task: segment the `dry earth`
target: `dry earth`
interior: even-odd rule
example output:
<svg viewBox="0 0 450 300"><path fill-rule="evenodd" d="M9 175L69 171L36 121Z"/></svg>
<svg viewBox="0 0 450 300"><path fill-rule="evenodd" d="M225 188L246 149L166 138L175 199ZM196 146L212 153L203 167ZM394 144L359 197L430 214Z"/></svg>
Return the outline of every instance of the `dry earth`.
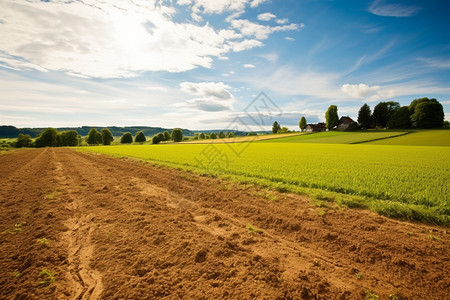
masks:
<svg viewBox="0 0 450 300"><path fill-rule="evenodd" d="M448 229L396 221L366 211L316 207L306 198L298 195L278 193L146 164L130 159L118 159L100 155L79 153L73 150L48 148L18 151L0 156L0 299L214 299L364 299L369 291L385 299L447 299L450 294L450 235ZM247 228L248 223L263 232L253 232Z"/></svg>

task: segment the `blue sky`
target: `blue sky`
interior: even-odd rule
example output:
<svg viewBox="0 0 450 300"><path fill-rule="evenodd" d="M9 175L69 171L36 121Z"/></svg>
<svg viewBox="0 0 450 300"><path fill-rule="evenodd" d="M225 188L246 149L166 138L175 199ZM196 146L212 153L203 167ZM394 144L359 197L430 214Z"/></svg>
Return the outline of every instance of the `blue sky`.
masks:
<svg viewBox="0 0 450 300"><path fill-rule="evenodd" d="M378 102L394 100L406 106L414 99L422 97L436 98L443 104L446 117L450 121L450 17L450 2L446 0L421 1L385 0L364 1L278 0L188 0L158 1L154 0L12 1L0 1L0 123L22 127L72 126L95 125L182 127L192 129L210 129L227 128L237 118L243 119L247 129L257 129L246 116L257 113L247 107L260 92L264 92L277 107L277 114L268 115L264 124L267 130L274 120L292 129L298 129L299 118L304 115L309 123L323 121L326 109L332 104L338 105L338 114L355 117L362 104L367 103L373 108Z"/></svg>

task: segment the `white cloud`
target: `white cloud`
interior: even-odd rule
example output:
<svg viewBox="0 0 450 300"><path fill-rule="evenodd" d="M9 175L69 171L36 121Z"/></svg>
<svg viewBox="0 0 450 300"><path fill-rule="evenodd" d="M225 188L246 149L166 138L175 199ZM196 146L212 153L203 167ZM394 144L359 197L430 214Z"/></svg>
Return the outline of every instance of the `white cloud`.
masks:
<svg viewBox="0 0 450 300"><path fill-rule="evenodd" d="M191 13L192 18L196 21L200 21L203 19L201 14L222 14L226 12L231 12L230 20L235 18L239 16L245 12L245 7L248 5L253 8L268 0L252 0L254 1L246 0L213 0L215 1L207 0L178 0L177 3L179 5L186 5L191 6L192 14Z"/></svg>
<svg viewBox="0 0 450 300"><path fill-rule="evenodd" d="M386 4L386 0L375 0L371 5L368 10L372 14L380 16L397 17L410 17L415 15L419 12L421 8L417 6L398 4Z"/></svg>
<svg viewBox="0 0 450 300"><path fill-rule="evenodd" d="M283 39L293 42L291 41L295 41L295 39L291 37L286 37Z"/></svg>
<svg viewBox="0 0 450 300"><path fill-rule="evenodd" d="M229 44L234 52L239 52L250 49L256 47L261 47L264 45L261 41L253 39L248 39L238 42L230 42Z"/></svg>
<svg viewBox="0 0 450 300"><path fill-rule="evenodd" d="M253 36L257 39L260 40L268 39L269 35L275 32L284 31L301 30L304 26L304 24L300 24L300 25L292 23L292 24L280 26L268 26L255 23L245 19L239 19L233 20L231 22L232 27L238 30L245 36Z"/></svg>
<svg viewBox="0 0 450 300"><path fill-rule="evenodd" d="M199 98L192 99L182 103L177 103L173 106L191 109L210 112L229 110L233 109L232 105L235 100L234 96L229 91L230 87L222 82L202 82L198 83L188 82L184 82L180 84L181 90L191 95L198 96Z"/></svg>
<svg viewBox="0 0 450 300"><path fill-rule="evenodd" d="M258 20L263 21L269 21L274 18L276 18L276 15L275 15L271 13L267 12L268 13L263 13L258 15L257 18Z"/></svg>
<svg viewBox="0 0 450 300"><path fill-rule="evenodd" d="M373 102L381 100L385 100L390 99L398 95L398 93L393 89L384 89L386 90L382 90L375 92L377 93L373 95L366 100L369 102Z"/></svg>
<svg viewBox="0 0 450 300"><path fill-rule="evenodd" d="M198 83L188 82L182 82L180 85L182 91L192 95L203 97L211 97L220 100L230 100L235 98L232 95L228 90L230 87L222 82L202 82Z"/></svg>
<svg viewBox="0 0 450 300"><path fill-rule="evenodd" d="M252 64L244 64L244 66L243 64L244 68L255 68L256 66Z"/></svg>
<svg viewBox="0 0 450 300"><path fill-rule="evenodd" d="M366 96L366 95L375 91L377 91L381 88L378 86L373 86L371 87L365 84L361 83L357 85L353 84L346 84L342 85L341 90L343 92L349 95L354 98L362 98Z"/></svg>
<svg viewBox="0 0 450 300"><path fill-rule="evenodd" d="M286 18L282 18L284 19L278 19L277 18L276 23L281 24L286 24L290 21Z"/></svg>
<svg viewBox="0 0 450 300"><path fill-rule="evenodd" d="M253 8L258 6L263 3L269 1L267 0L253 0L250 2L250 6Z"/></svg>
<svg viewBox="0 0 450 300"><path fill-rule="evenodd" d="M243 34L232 29L217 30L209 24L201 25L173 22L174 8L162 6L155 1L149 1L136 3L132 1L111 2L54 0L50 2L43 2L36 0L19 2L0 1L0 18L2 22L0 29L2 40L0 44L0 66L14 70L63 71L74 76L104 78L135 77L146 71L157 71L180 72L190 70L199 67L212 68L213 58L223 58L231 51L237 52L264 45L259 41L243 38ZM191 3L208 12L220 12L224 10L238 11L248 4L249 0L225 1L195 1L183 0L181 4ZM274 29L264 34L264 39L269 35Z"/></svg>

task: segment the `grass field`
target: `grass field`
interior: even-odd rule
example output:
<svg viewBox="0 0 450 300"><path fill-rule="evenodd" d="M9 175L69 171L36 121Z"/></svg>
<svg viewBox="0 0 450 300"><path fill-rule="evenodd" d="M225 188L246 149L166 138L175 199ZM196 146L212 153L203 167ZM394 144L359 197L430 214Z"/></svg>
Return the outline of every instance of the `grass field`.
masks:
<svg viewBox="0 0 450 300"><path fill-rule="evenodd" d="M382 139L390 138L400 136L406 134L406 132L344 132L333 131L329 132L325 132L315 133L308 134L269 140L263 142L270 143L277 143L281 142L286 143L312 143L335 144L350 144L361 143L375 140Z"/></svg>
<svg viewBox="0 0 450 300"><path fill-rule="evenodd" d="M369 142L368 144L375 145L396 145L419 146L450 146L450 130L423 130L419 131L414 131L406 135L390 139L387 139Z"/></svg>
<svg viewBox="0 0 450 300"><path fill-rule="evenodd" d="M276 143L259 142L255 143L221 144L183 144L100 147L84 147L83 150L113 155L132 157L206 174L233 179L243 182L254 183L272 188L306 194L316 199L337 202L352 207L368 208L385 215L405 219L426 221L431 223L450 224L450 159L450 148L442 147L414 147L379 145L351 145L280 142Z"/></svg>
<svg viewBox="0 0 450 300"><path fill-rule="evenodd" d="M306 133L294 132L296 133L274 134L266 134L254 136L238 136L231 138L214 139L192 140L186 141L182 143L186 144L197 144L220 143L232 143L260 141L271 140L276 140L280 138L284 138L300 136L305 134Z"/></svg>

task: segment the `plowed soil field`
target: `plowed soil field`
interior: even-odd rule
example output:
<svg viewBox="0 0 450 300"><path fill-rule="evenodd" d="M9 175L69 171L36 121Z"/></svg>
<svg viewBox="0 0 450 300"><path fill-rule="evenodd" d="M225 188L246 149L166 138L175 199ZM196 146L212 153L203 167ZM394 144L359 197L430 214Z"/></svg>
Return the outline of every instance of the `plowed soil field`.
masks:
<svg viewBox="0 0 450 300"><path fill-rule="evenodd" d="M199 176L184 172L155 166L130 159L119 159L101 155L80 153L69 149L48 148L18 151L0 156L0 299L314 299L363 299L374 293L382 299L450 299L450 231L446 228L401 222L383 217L367 211L341 209L330 204L328 208L315 207L306 197L285 193L270 192L262 189Z"/></svg>

